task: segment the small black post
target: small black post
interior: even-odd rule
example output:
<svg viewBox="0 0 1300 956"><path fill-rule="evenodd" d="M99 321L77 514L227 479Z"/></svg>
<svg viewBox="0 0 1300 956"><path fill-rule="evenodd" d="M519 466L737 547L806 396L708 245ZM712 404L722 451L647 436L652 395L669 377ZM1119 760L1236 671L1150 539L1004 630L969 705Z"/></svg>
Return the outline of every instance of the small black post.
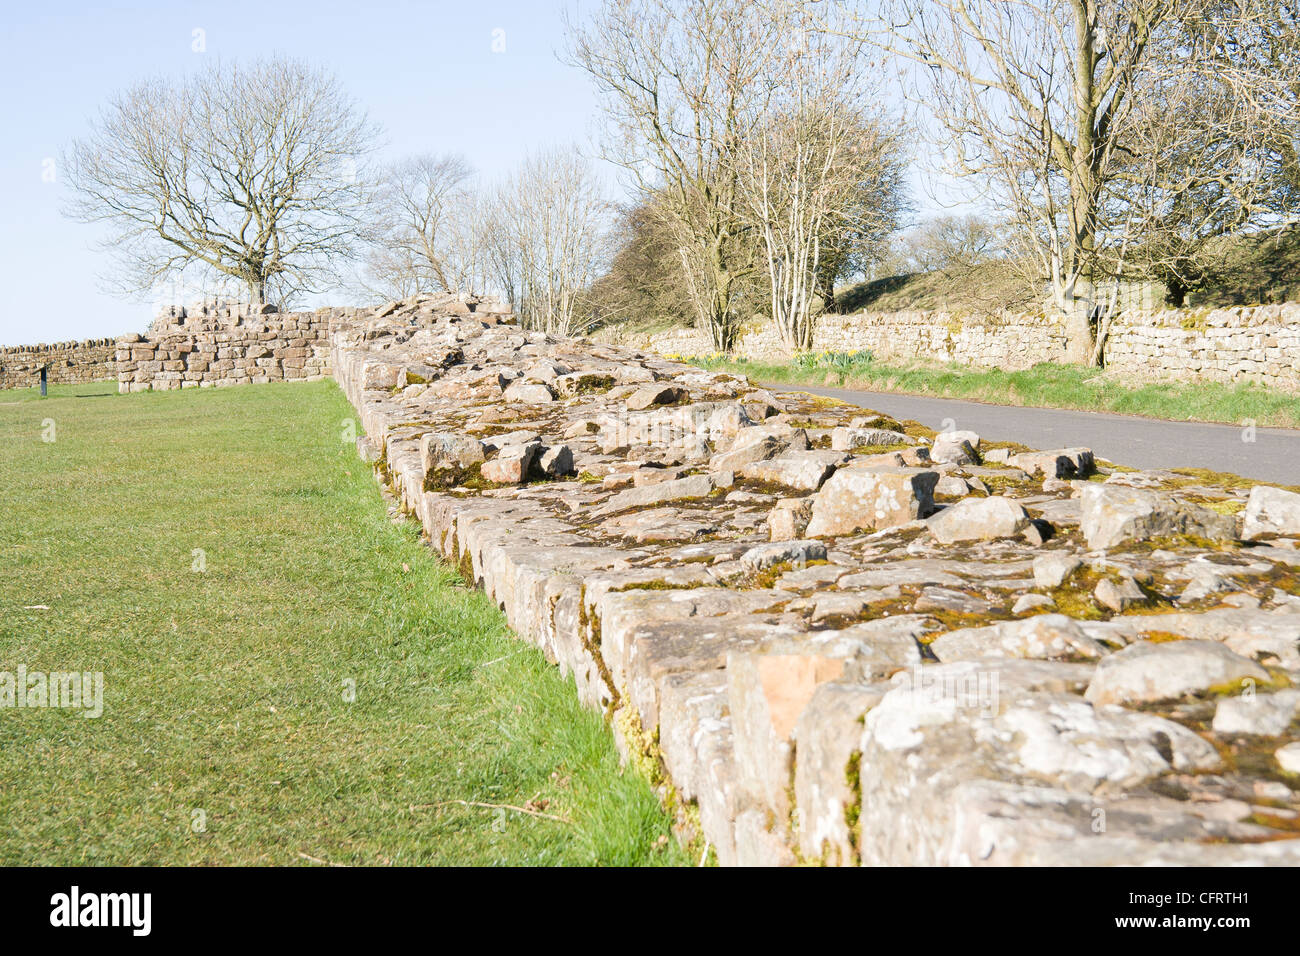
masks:
<svg viewBox="0 0 1300 956"><path fill-rule="evenodd" d="M43 365L40 369L40 393L42 398L47 397L47 376L48 366Z"/></svg>

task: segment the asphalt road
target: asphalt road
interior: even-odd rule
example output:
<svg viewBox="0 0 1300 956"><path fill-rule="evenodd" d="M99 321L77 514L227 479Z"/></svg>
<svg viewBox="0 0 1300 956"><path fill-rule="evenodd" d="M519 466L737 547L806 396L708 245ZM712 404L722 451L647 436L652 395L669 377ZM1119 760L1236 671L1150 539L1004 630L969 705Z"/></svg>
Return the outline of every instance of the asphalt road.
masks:
<svg viewBox="0 0 1300 956"><path fill-rule="evenodd" d="M972 430L989 441L1015 441L1041 450L1084 445L1099 457L1135 468L1204 468L1287 485L1300 485L1300 430L1257 428L1252 434L1242 426L1162 421L1133 416L1072 410L998 406L966 401L824 387L768 384L774 390L798 390L835 398L901 419L912 419L939 431L947 427Z"/></svg>

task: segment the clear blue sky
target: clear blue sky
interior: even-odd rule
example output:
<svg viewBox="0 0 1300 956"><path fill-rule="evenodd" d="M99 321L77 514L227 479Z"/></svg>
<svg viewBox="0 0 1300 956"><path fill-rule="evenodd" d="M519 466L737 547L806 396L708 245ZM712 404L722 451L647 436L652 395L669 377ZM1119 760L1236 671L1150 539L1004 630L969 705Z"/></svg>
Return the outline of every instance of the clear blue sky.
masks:
<svg viewBox="0 0 1300 956"><path fill-rule="evenodd" d="M110 93L154 73L178 76L202 66L205 57L244 58L284 53L333 68L350 94L385 128L384 154L458 151L488 177L510 168L530 149L591 138L595 99L585 77L556 59L564 41L559 0L464 0L313 2L79 2L56 9L33 2L8 6L0 32L0 80L6 93L0 108L4 132L0 166L0 345L115 335L144 329L150 318L149 302L125 300L106 291L100 277L110 265L96 248L96 228L64 218L59 211L65 196L56 165L52 184L41 174L69 141L86 133L87 124ZM493 30L504 30L505 52L493 53ZM193 52L195 29L204 30L206 53Z"/></svg>
<svg viewBox="0 0 1300 956"><path fill-rule="evenodd" d="M419 152L460 152L488 178L509 169L531 149L574 142L588 143L595 131L595 97L585 75L557 59L564 43L561 13L573 0L426 0L422 2L322 0L124 3L76 0L56 11L35 2L9 5L0 34L0 75L4 89L0 184L0 344L47 342L143 331L150 318L150 302L126 300L108 292L101 278L110 265L96 247L98 228L66 219L59 211L66 197L56 163L49 183L47 166L71 140L83 135L102 103L114 92L150 75L179 76L203 66L206 58L241 59L283 54L326 65L386 132L382 155L392 157ZM504 52L493 52L494 31L504 31ZM196 30L201 30L205 52L194 52Z"/></svg>

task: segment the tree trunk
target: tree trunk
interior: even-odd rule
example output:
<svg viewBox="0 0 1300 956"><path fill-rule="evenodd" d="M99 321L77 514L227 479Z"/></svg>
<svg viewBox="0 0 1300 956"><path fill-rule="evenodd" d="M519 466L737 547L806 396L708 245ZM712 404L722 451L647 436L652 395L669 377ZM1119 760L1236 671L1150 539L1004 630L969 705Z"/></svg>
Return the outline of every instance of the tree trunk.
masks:
<svg viewBox="0 0 1300 956"><path fill-rule="evenodd" d="M804 351L811 350L813 346L814 336L814 323L810 315L807 320L800 325L799 332L799 350Z"/></svg>
<svg viewBox="0 0 1300 956"><path fill-rule="evenodd" d="M1167 280L1166 283L1167 300L1170 305L1176 308L1181 308L1185 303L1188 289L1184 283L1178 278L1174 277Z"/></svg>
<svg viewBox="0 0 1300 956"><path fill-rule="evenodd" d="M827 314L831 314L835 312L838 305L834 289L833 279L828 279L824 274L819 284L820 288L817 291L823 303L823 312Z"/></svg>
<svg viewBox="0 0 1300 956"><path fill-rule="evenodd" d="M1088 364L1093 367L1104 367L1105 348L1113 316L1113 311L1108 311L1099 321L1094 334L1094 338Z"/></svg>
<svg viewBox="0 0 1300 956"><path fill-rule="evenodd" d="M1072 364L1088 365L1092 358L1094 342L1092 329L1086 312L1075 308L1068 312L1065 319L1066 351L1065 361Z"/></svg>
<svg viewBox="0 0 1300 956"><path fill-rule="evenodd" d="M1076 55L1074 90L1076 133L1069 159L1068 179L1070 192L1069 248L1066 265L1070 273L1087 281L1088 297L1082 300L1076 295L1077 284L1062 304L1066 311L1067 362L1089 365L1096 361L1096 343L1091 322L1095 291L1094 259L1096 255L1100 146L1097 140L1097 126L1100 103L1095 85L1099 54L1097 46L1097 5L1095 0L1074 0Z"/></svg>
<svg viewBox="0 0 1300 956"><path fill-rule="evenodd" d="M709 320L711 338L716 349L724 353L731 353L736 343L736 331L731 310L731 289L734 278L724 263L720 239L713 244L711 267L713 273Z"/></svg>
<svg viewBox="0 0 1300 956"><path fill-rule="evenodd" d="M1066 342L1064 361L1069 364L1089 365L1093 356L1094 339L1090 319L1089 298L1079 294L1081 283L1085 289L1091 287L1077 279L1066 284L1058 279L1053 281L1054 289L1053 303L1062 317L1063 329Z"/></svg>
<svg viewBox="0 0 1300 956"><path fill-rule="evenodd" d="M736 329L730 313L729 297L715 289L710 305L710 313L708 317L708 329L713 347L719 352L730 353L736 345Z"/></svg>

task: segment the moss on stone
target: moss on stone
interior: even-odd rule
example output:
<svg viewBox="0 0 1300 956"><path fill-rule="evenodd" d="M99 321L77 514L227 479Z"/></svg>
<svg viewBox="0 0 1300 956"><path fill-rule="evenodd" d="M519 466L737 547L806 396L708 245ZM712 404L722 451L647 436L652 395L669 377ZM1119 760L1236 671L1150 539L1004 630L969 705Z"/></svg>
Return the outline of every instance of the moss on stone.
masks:
<svg viewBox="0 0 1300 956"><path fill-rule="evenodd" d="M912 447L912 446L894 443L890 444L881 443L860 446L853 449L851 453L856 456L866 456L891 453L900 453Z"/></svg>
<svg viewBox="0 0 1300 956"><path fill-rule="evenodd" d="M1166 487L1173 489L1195 485L1209 485L1235 491L1246 491L1257 485L1270 486L1300 494L1300 485L1286 485L1247 478L1230 473L1215 471L1203 468L1175 468L1169 470L1183 478L1169 481Z"/></svg>
<svg viewBox="0 0 1300 956"><path fill-rule="evenodd" d="M858 829L860 820L862 796L861 781L861 751L853 750L850 755L845 768L845 781L850 791L850 799L844 807L844 820L848 829L848 836L853 855L852 865L860 864L860 853Z"/></svg>

